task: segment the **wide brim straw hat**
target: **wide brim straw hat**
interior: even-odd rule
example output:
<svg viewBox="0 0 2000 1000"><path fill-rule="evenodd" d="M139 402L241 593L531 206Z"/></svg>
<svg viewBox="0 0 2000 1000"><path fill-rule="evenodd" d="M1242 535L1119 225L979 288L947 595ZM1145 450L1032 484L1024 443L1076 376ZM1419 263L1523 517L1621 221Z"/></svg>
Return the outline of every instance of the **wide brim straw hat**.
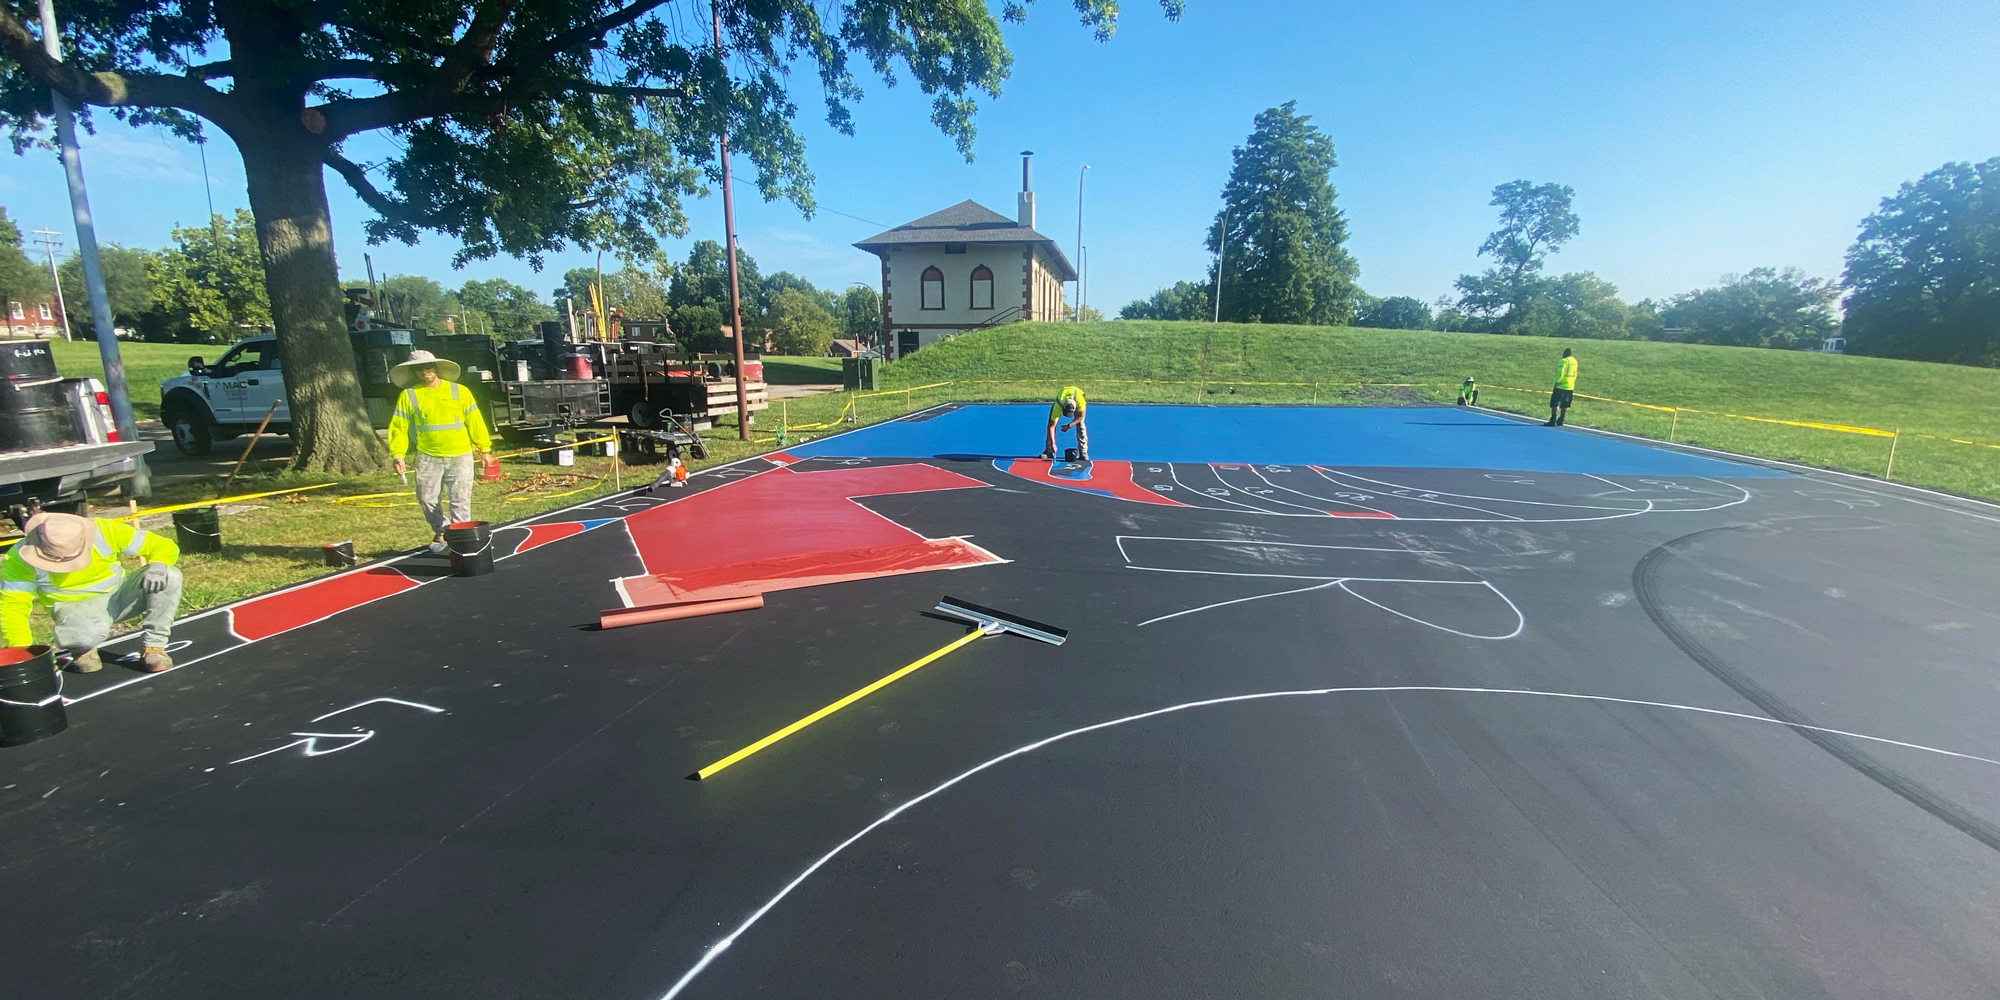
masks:
<svg viewBox="0 0 2000 1000"><path fill-rule="evenodd" d="M427 366L435 366L440 378L456 382L461 372L460 364L449 359L439 358L426 350L414 350L406 361L391 368L389 374L392 381L401 389L409 389L418 383L420 369Z"/></svg>
<svg viewBox="0 0 2000 1000"><path fill-rule="evenodd" d="M36 515L27 522L23 539L17 544L15 551L29 566L49 572L73 572L89 564L92 546L99 534L92 519L72 514L45 512Z"/></svg>

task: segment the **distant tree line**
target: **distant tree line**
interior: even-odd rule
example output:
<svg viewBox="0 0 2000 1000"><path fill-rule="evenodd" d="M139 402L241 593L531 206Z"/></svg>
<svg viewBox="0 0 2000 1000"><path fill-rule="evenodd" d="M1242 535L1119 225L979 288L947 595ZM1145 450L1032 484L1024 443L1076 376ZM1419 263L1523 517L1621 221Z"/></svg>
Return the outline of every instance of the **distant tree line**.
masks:
<svg viewBox="0 0 2000 1000"><path fill-rule="evenodd" d="M207 227L175 227L172 246L158 250L100 244L102 268L114 325L154 342L225 343L268 329L272 321L252 216L239 209L231 220L216 216ZM786 271L762 276L753 257L738 250L744 324L754 345L762 334L778 353L820 355L837 336L875 343L881 331L880 297L875 288L859 284L838 292L816 288L809 280ZM719 242L695 242L685 262L622 263L601 276L604 307L633 320L666 320L686 349L716 352L725 345L729 298L726 260ZM468 280L455 289L418 275L391 275L377 283L383 301L394 299L414 327L428 334L469 333L508 339L534 336L538 322L568 318L554 295L546 302L533 290L503 279ZM40 302L52 300L47 267L27 257L20 230L0 207L0 301ZM57 265L72 336L91 338L94 330L79 257L73 253ZM557 292L569 294L581 318L588 311L596 269L582 268L567 271ZM349 277L343 286L365 287L366 278Z"/></svg>
<svg viewBox="0 0 2000 1000"><path fill-rule="evenodd" d="M1623 301L1615 285L1588 271L1548 275L1546 265L1581 229L1570 186L1518 180L1496 186L1490 203L1499 210L1499 224L1477 251L1493 265L1456 280L1456 293L1430 303L1409 296L1375 297L1362 290L1330 176L1336 162L1332 142L1290 103L1259 113L1247 143L1235 150L1222 210L1204 240L1215 259L1204 282L1181 281L1123 307L1124 319L1212 320L1446 330L1595 339L1671 339L1695 343L1791 349L1816 349L1830 336L1843 335L1850 353L2000 367L2000 160L1947 164L1902 187L1864 221L1840 281L1810 276L1794 268L1762 267L1722 277L1717 285L1658 300Z"/></svg>

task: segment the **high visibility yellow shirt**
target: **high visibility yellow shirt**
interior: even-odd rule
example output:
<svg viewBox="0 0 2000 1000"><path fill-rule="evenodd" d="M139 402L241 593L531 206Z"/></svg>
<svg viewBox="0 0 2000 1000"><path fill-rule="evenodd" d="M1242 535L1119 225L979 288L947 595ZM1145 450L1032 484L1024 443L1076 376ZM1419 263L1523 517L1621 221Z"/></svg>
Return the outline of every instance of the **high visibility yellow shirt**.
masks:
<svg viewBox="0 0 2000 1000"><path fill-rule="evenodd" d="M172 565L178 560L179 548L171 539L117 520L93 519L98 533L89 550L90 560L84 567L68 573L54 573L31 566L18 555L18 545L0 560L0 640L8 646L27 646L34 642L29 617L38 602L44 605L79 601L111 594L117 590L126 575L120 557L136 557L144 561Z"/></svg>
<svg viewBox="0 0 2000 1000"><path fill-rule="evenodd" d="M438 457L453 457L473 451L489 451L491 442L479 405L470 390L448 380L441 380L434 386L415 386L400 393L388 430L388 450L393 457L401 458L410 451L412 432L416 451Z"/></svg>
<svg viewBox="0 0 2000 1000"><path fill-rule="evenodd" d="M1561 358L1555 384L1555 388L1574 390L1578 369L1577 360L1573 356Z"/></svg>
<svg viewBox="0 0 2000 1000"><path fill-rule="evenodd" d="M1087 402L1083 392L1079 387L1067 386L1060 390L1057 401L1052 405L1050 417L1051 421L1059 420L1062 415L1062 404L1066 401L1073 400L1076 406L1076 419L1080 420L1084 418Z"/></svg>

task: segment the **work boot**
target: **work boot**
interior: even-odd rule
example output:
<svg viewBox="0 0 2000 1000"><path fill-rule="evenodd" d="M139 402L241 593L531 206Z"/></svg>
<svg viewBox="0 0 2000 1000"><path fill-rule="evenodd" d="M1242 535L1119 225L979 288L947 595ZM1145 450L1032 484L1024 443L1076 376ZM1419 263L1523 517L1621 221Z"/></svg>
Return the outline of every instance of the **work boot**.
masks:
<svg viewBox="0 0 2000 1000"><path fill-rule="evenodd" d="M1556 422L1553 418L1548 421L1546 421L1541 425L1547 427L1551 427L1558 426Z"/></svg>
<svg viewBox="0 0 2000 1000"><path fill-rule="evenodd" d="M1055 453L1053 449L1047 449L1040 456L1041 460L1049 461L1053 461L1055 457Z"/></svg>
<svg viewBox="0 0 2000 1000"><path fill-rule="evenodd" d="M444 553L449 549L443 534L435 535L427 550L429 553L435 555Z"/></svg>
<svg viewBox="0 0 2000 1000"><path fill-rule="evenodd" d="M100 655L96 649L92 648L73 656L67 668L70 672L83 673L93 673L101 670L102 666Z"/></svg>
<svg viewBox="0 0 2000 1000"><path fill-rule="evenodd" d="M141 664L142 670L149 673L164 672L174 667L174 663L164 647L145 646L142 653Z"/></svg>

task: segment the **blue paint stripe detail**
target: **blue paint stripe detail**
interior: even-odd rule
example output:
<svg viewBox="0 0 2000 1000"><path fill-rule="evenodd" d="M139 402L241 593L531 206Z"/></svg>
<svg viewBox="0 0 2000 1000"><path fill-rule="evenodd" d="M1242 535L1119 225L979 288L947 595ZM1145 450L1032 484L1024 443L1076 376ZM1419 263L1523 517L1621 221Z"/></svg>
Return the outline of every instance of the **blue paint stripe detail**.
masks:
<svg viewBox="0 0 2000 1000"><path fill-rule="evenodd" d="M618 518L603 518L595 519L583 520L579 522L586 531L608 523L618 520Z"/></svg>
<svg viewBox="0 0 2000 1000"><path fill-rule="evenodd" d="M1221 407L1096 404L1088 411L1092 459L1141 462L1226 463L1343 467L1442 468L1607 475L1706 476L1720 478L1785 477L1784 472L1592 435L1543 427L1450 407ZM1048 410L1044 404L975 404L915 422L889 422L790 448L799 457L1011 459L1040 453Z"/></svg>

